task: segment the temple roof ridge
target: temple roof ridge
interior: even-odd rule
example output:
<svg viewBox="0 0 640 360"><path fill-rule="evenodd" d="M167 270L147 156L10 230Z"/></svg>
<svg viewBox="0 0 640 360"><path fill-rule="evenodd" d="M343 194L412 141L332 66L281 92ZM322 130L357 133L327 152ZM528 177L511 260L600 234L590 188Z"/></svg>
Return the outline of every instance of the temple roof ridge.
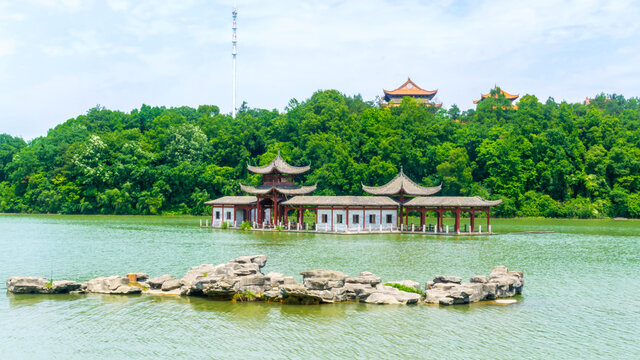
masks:
<svg viewBox="0 0 640 360"><path fill-rule="evenodd" d="M304 173L310 170L311 163L306 166L299 167L291 165L285 161L282 157L280 153L280 149L278 149L277 155L268 165L262 166L252 166L247 161L247 169L253 173L262 174L279 173L291 175L295 175Z"/></svg>
<svg viewBox="0 0 640 360"><path fill-rule="evenodd" d="M380 186L367 186L362 183L362 189L366 192L373 195L392 195L401 194L426 196L434 194L440 191L442 187L442 184L434 187L425 187L417 184L404 174L402 165L400 171L392 180L385 184Z"/></svg>
<svg viewBox="0 0 640 360"><path fill-rule="evenodd" d="M400 86L394 90L387 90L383 89L383 93L390 95L411 95L409 94L418 95L435 95L438 91L438 89L434 90L427 90L423 89L414 82L408 76L408 80Z"/></svg>
<svg viewBox="0 0 640 360"><path fill-rule="evenodd" d="M507 100L513 101L517 99L519 96L519 94L512 94L508 93L501 88L497 86L497 84L496 83L493 90L499 90L501 94L503 94ZM481 98L473 101L474 104L478 104L478 103L486 98L491 97L495 97L496 99L499 95L492 95L490 91L488 94L481 94Z"/></svg>

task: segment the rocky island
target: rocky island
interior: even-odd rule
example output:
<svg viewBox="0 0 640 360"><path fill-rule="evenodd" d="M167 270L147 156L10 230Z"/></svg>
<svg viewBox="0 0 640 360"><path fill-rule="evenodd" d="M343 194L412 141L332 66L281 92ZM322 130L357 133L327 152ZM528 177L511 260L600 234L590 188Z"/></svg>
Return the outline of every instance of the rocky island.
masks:
<svg viewBox="0 0 640 360"><path fill-rule="evenodd" d="M510 271L504 266L495 266L489 276L476 275L467 283L463 283L461 277L437 275L422 288L419 282L405 280L383 284L379 277L369 272L362 272L357 276L350 276L339 271L321 269L302 271L303 282L299 283L294 277L272 272L265 275L261 270L265 265L268 258L264 255L241 256L220 265L207 264L191 267L181 279L174 279L171 274L151 278L145 273L132 273L122 276L97 277L82 283L68 280L52 281L42 277L14 276L8 279L6 283L8 292L19 294L130 294L197 296L226 301L261 301L288 304L315 304L349 302L361 302L373 304L417 304L421 303L447 305L472 303L511 297L522 293L524 283L522 271Z"/></svg>

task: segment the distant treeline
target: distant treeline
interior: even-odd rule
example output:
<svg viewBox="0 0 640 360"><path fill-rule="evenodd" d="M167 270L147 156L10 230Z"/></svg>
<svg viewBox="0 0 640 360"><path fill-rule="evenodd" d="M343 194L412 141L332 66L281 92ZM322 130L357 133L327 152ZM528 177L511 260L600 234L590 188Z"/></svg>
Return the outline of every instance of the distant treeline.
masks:
<svg viewBox="0 0 640 360"><path fill-rule="evenodd" d="M280 149L284 158L296 166L311 163L312 171L298 180L305 185L318 183L317 195L362 195L361 184L380 185L394 177L402 165L406 174L424 186L443 184L441 195L477 195L489 199L502 198L505 202L494 211L497 216L594 217L640 217L640 99L613 95L596 97L589 105L560 103L550 99L542 103L533 95L523 96L515 110L505 98L487 98L476 109L461 113L456 105L447 110L424 106L407 97L399 107L379 108L376 104L330 90L317 92L305 102L291 100L284 112L241 107L236 119L220 113L217 106L169 108L144 106L128 114L97 107L50 130L47 135L28 142L5 134L0 136L0 212L87 214L114 214L207 213L204 201L225 195L242 195L238 183L258 185L260 178L247 172L246 163L262 165L268 163Z"/></svg>

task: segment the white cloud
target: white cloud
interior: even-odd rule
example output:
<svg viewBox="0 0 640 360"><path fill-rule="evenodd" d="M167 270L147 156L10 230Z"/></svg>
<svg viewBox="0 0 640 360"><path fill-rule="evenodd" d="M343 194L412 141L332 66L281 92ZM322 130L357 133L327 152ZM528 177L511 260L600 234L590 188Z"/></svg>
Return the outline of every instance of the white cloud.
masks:
<svg viewBox="0 0 640 360"><path fill-rule="evenodd" d="M67 11L76 11L81 9L84 7L88 7L92 1L88 0L33 0L36 4L45 6L51 8Z"/></svg>
<svg viewBox="0 0 640 360"><path fill-rule="evenodd" d="M10 55L14 53L15 45L15 40L0 39L0 57Z"/></svg>

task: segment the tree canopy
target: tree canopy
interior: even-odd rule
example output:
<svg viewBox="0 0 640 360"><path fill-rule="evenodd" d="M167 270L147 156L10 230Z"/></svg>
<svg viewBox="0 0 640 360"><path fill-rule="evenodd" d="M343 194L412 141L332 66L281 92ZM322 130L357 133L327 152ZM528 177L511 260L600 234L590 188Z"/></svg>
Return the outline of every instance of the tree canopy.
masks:
<svg viewBox="0 0 640 360"><path fill-rule="evenodd" d="M91 214L158 214L163 212L201 214L206 212L205 201L224 195L240 195L239 182L256 185L261 178L246 171L247 162L265 166L280 149L282 156L295 165L313 164L311 172L297 180L306 185L318 182L318 195L362 195L361 184L381 185L393 178L402 166L409 177L426 186L443 184L442 195L478 195L488 199L503 198L505 203L494 210L497 216L592 217L640 217L640 101L636 98L626 99L619 95L599 95L588 104L557 102L551 98L542 103L533 95L524 95L515 109L502 97L484 99L475 109L462 112L454 105L448 110L425 106L407 97L399 107L385 108L356 96L347 96L334 90L317 91L306 101L291 100L284 112L251 108L243 104L235 119L221 113L216 105L172 108L143 106L128 113L113 111L98 106L51 129L46 136L27 141L5 134L0 134L0 212Z"/></svg>

